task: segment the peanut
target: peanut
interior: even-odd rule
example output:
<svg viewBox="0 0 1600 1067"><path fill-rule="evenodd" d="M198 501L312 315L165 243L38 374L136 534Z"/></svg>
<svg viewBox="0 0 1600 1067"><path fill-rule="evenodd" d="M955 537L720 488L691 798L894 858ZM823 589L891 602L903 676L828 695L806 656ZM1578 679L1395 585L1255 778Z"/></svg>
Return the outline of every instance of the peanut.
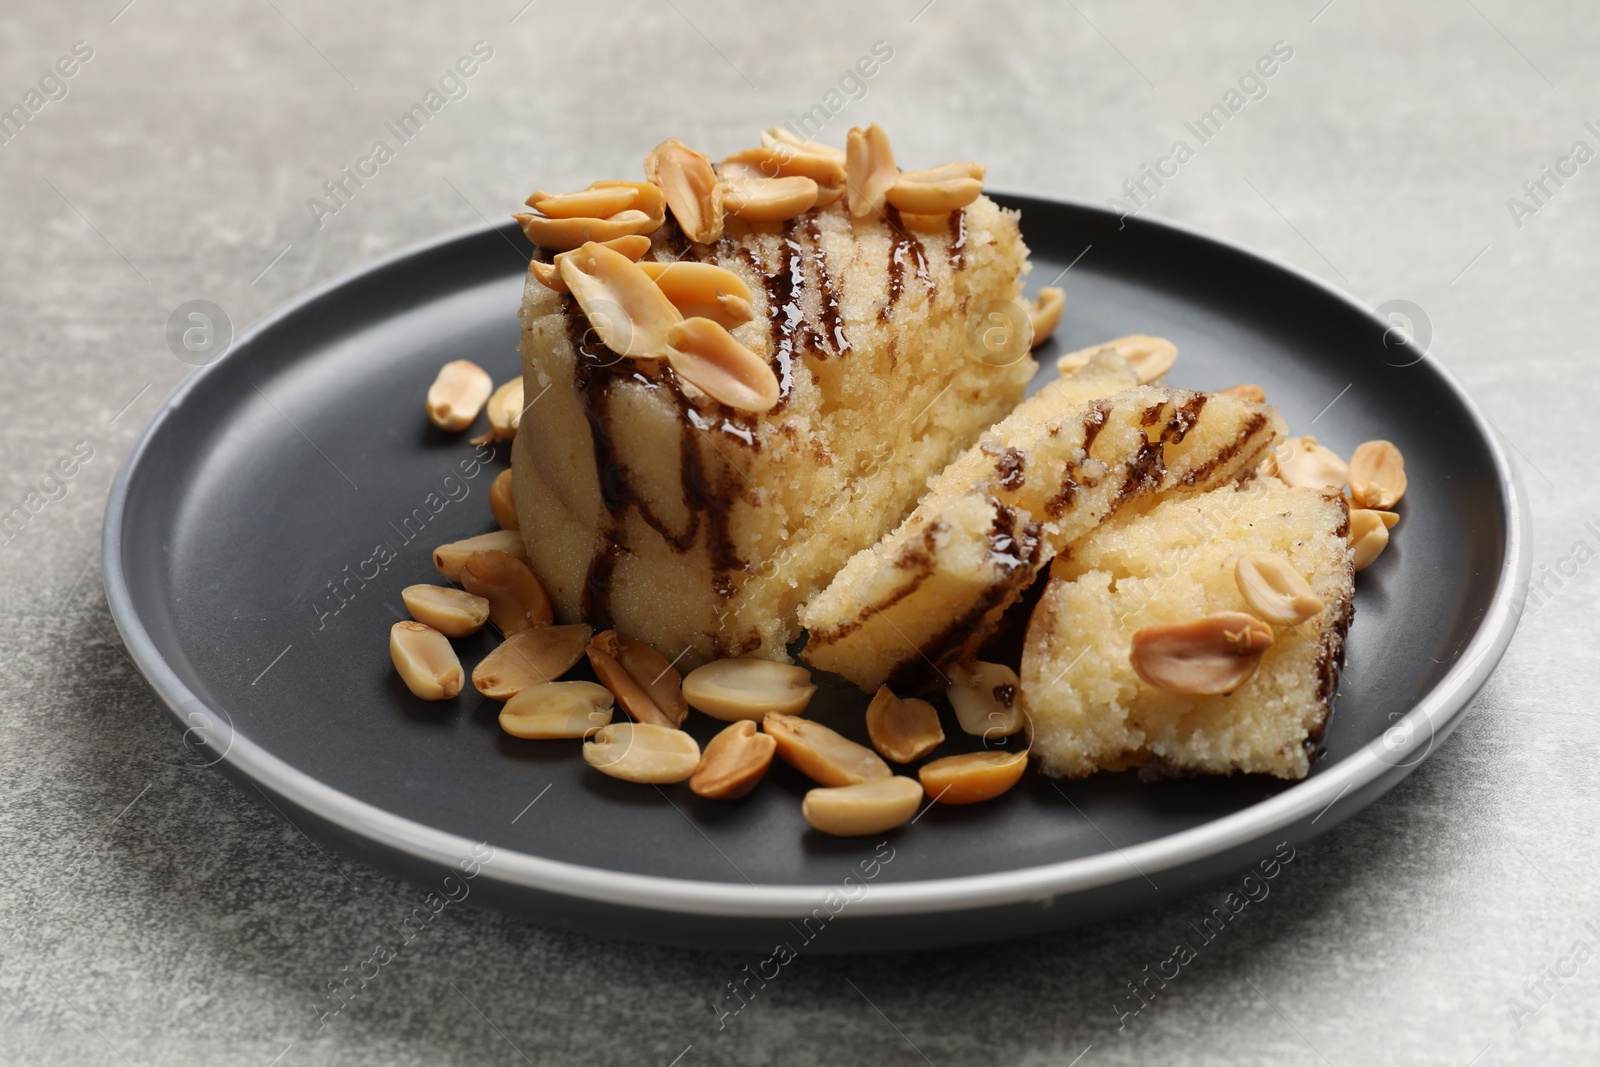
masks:
<svg viewBox="0 0 1600 1067"><path fill-rule="evenodd" d="M722 182L720 186L723 205L729 213L748 222L778 222L795 218L815 205L819 191L818 183L809 177L797 176L775 178L743 177Z"/></svg>
<svg viewBox="0 0 1600 1067"><path fill-rule="evenodd" d="M780 396L779 380L768 362L738 341L723 327L710 318L683 319L667 332L666 353L669 364L682 379L717 401L735 409L753 412L765 412L775 406Z"/></svg>
<svg viewBox="0 0 1600 1067"><path fill-rule="evenodd" d="M1391 510L1404 494L1407 487L1403 456L1395 445L1385 439L1361 443L1352 455L1348 468L1348 477L1352 502L1357 508Z"/></svg>
<svg viewBox="0 0 1600 1067"><path fill-rule="evenodd" d="M1308 583L1282 555L1268 552L1254 552L1241 555L1235 562L1235 577L1242 596L1254 614L1274 625L1295 626L1320 613L1325 603L1313 593Z"/></svg>
<svg viewBox="0 0 1600 1067"><path fill-rule="evenodd" d="M474 553L484 551L500 551L521 559L526 560L526 550L519 532L512 530L503 529L438 546L433 553L433 562L442 575L452 581L460 581L466 561Z"/></svg>
<svg viewBox="0 0 1600 1067"><path fill-rule="evenodd" d="M426 411L431 422L441 429L453 432L462 430L471 425L488 399L493 388L492 380L482 368L468 360L457 360L445 363L427 392Z"/></svg>
<svg viewBox="0 0 1600 1067"><path fill-rule="evenodd" d="M696 317L708 318L728 329L732 329L753 317L750 288L736 274L720 266L695 261L647 262L639 263L640 268L652 278L667 298L685 318Z"/></svg>
<svg viewBox="0 0 1600 1067"><path fill-rule="evenodd" d="M594 635L587 648L588 658L597 676L615 695L626 712L639 722L669 728L680 728L689 711L682 690L682 678L665 657L645 643L621 636L613 629Z"/></svg>
<svg viewBox="0 0 1600 1067"><path fill-rule="evenodd" d="M836 836L861 836L881 833L903 825L915 815L923 800L923 788L916 780L905 776L892 776L855 784L809 790L803 799L802 812L807 822L818 831Z"/></svg>
<svg viewBox="0 0 1600 1067"><path fill-rule="evenodd" d="M1037 347L1047 341L1059 325L1062 317L1066 300L1065 290L1057 287L1043 287L1033 300L1023 302L1032 332L1030 347Z"/></svg>
<svg viewBox="0 0 1600 1067"><path fill-rule="evenodd" d="M548 624L553 620L553 608L548 596L525 562L505 552L492 550L473 553L467 558L461 572L461 582L468 592L487 598L490 605L490 621L507 637L527 629Z"/></svg>
<svg viewBox="0 0 1600 1067"><path fill-rule="evenodd" d="M1290 486L1312 488L1338 488L1346 482L1348 471L1346 464L1332 451L1317 443L1315 437L1307 436L1287 439L1270 454L1264 462L1268 471Z"/></svg>
<svg viewBox="0 0 1600 1067"><path fill-rule="evenodd" d="M497 475L491 486L489 496L491 510L497 522L503 530L518 530L519 520L515 509L512 491L512 472L508 469Z"/></svg>
<svg viewBox="0 0 1600 1067"><path fill-rule="evenodd" d="M459 661L447 638L440 632L419 622L401 621L391 626L390 647L391 659L400 677L409 690L420 699L432 701L450 699L460 692L463 682L463 672Z"/></svg>
<svg viewBox="0 0 1600 1067"><path fill-rule="evenodd" d="M487 440L508 440L514 437L519 426L524 404L523 378L519 375L495 390L487 403L487 413L490 424L490 431Z"/></svg>
<svg viewBox="0 0 1600 1067"><path fill-rule="evenodd" d="M610 723L612 717L613 697L603 686L583 681L537 683L525 687L507 701L498 716L499 725L507 734L526 739L584 738Z"/></svg>
<svg viewBox="0 0 1600 1067"><path fill-rule="evenodd" d="M1163 376L1174 365L1178 352L1176 346L1167 339L1148 335L1127 335L1102 344L1079 350L1059 357L1057 364L1058 374L1069 374L1087 364L1092 356L1102 349L1111 348L1134 369L1140 384L1147 384Z"/></svg>
<svg viewBox="0 0 1600 1067"><path fill-rule="evenodd" d="M1017 674L1009 667L1002 664L978 661L950 672L952 684L945 691L963 732L986 738L1010 736L1023 728L1024 718L1018 697L1020 684Z"/></svg>
<svg viewBox="0 0 1600 1067"><path fill-rule="evenodd" d="M415 620L433 628L448 637L457 638L465 637L480 630L489 617L489 603L485 598L453 588L426 584L407 586L401 593L402 601Z"/></svg>
<svg viewBox="0 0 1600 1067"><path fill-rule="evenodd" d="M666 356L668 330L684 318L650 277L624 254L591 242L560 263L560 274L603 343L618 354L640 359L656 359Z"/></svg>
<svg viewBox="0 0 1600 1067"><path fill-rule="evenodd" d="M697 795L711 799L732 800L748 794L764 776L770 765L777 744L772 737L758 731L758 725L754 720L745 719L733 723L721 731L706 745L698 767L690 779L690 788Z"/></svg>
<svg viewBox="0 0 1600 1067"><path fill-rule="evenodd" d="M555 252L571 251L587 243L604 242L630 235L649 235L660 227L662 221L636 209L627 209L607 218L551 218L541 215L518 213L513 216L519 223L528 239L542 248Z"/></svg>
<svg viewBox="0 0 1600 1067"><path fill-rule="evenodd" d="M1147 626L1134 633L1130 660L1137 674L1150 685L1171 691L1199 695L1216 695L1231 692L1255 674L1263 652L1275 642L1271 627L1247 613L1223 611L1188 622Z"/></svg>
<svg viewBox="0 0 1600 1067"><path fill-rule="evenodd" d="M857 218L876 216L883 211L888 191L900 177L888 139L882 128L875 123L865 129L851 128L848 133L846 155L846 200L850 214Z"/></svg>
<svg viewBox="0 0 1600 1067"><path fill-rule="evenodd" d="M723 211L717 177L709 158L674 139L661 142L646 158L644 168L646 177L660 188L681 230L694 243L713 243L722 236Z"/></svg>
<svg viewBox="0 0 1600 1067"><path fill-rule="evenodd" d="M886 759L899 763L908 763L927 755L945 740L936 708L921 699L899 697L886 686L881 686L870 703L866 712L866 727L874 748Z"/></svg>
<svg viewBox="0 0 1600 1067"><path fill-rule="evenodd" d="M776 741L778 757L823 786L843 786L889 777L892 773L886 763L873 751L814 721L774 712L764 716L763 729Z"/></svg>
<svg viewBox="0 0 1600 1067"><path fill-rule="evenodd" d="M646 723L612 723L599 729L582 747L585 761L611 777L639 783L664 784L679 782L692 776L700 763L700 748L691 736L678 729Z"/></svg>
<svg viewBox="0 0 1600 1067"><path fill-rule="evenodd" d="M560 276L560 265L564 257L569 256L570 252L558 253L551 261L531 260L529 269L543 285L555 291L564 293L571 292ZM647 236L631 235L600 242L604 246L620 253L630 260L637 262L650 250L651 242Z"/></svg>
<svg viewBox="0 0 1600 1067"><path fill-rule="evenodd" d="M829 145L811 140L804 140L789 130L781 127L775 127L761 132L760 139L764 147L771 147L781 144L796 150L801 153L825 157L843 166L846 161L846 152Z"/></svg>
<svg viewBox="0 0 1600 1067"><path fill-rule="evenodd" d="M1398 522L1399 516L1392 512L1374 509L1351 509L1349 539L1352 546L1354 571L1360 571L1371 565L1385 549L1389 541L1389 530Z"/></svg>
<svg viewBox="0 0 1600 1067"><path fill-rule="evenodd" d="M689 705L715 718L730 722L745 720L760 721L769 711L797 715L804 711L816 689L808 669L802 666L754 658L714 660L693 670L683 679L682 692Z"/></svg>
<svg viewBox="0 0 1600 1067"><path fill-rule="evenodd" d="M607 218L632 207L638 197L638 190L626 186L592 187L575 193L553 194L537 190L526 199L526 205L551 218Z"/></svg>
<svg viewBox="0 0 1600 1067"><path fill-rule="evenodd" d="M887 201L901 211L916 214L945 214L968 206L982 194L985 169L981 164L967 162L947 164L926 170L902 173L886 192Z"/></svg>
<svg viewBox="0 0 1600 1067"><path fill-rule="evenodd" d="M1227 395L1255 403L1264 403L1266 398L1264 390L1259 386L1248 383L1242 383L1218 391L1220 395Z"/></svg>
<svg viewBox="0 0 1600 1067"><path fill-rule="evenodd" d="M1012 788L1020 779L1026 768L1028 753L1024 750L1012 753L996 751L971 752L932 761L919 769L918 776L925 792L930 799L946 804L960 805L977 803L997 797Z"/></svg>
<svg viewBox="0 0 1600 1067"><path fill-rule="evenodd" d="M484 696L496 700L507 700L529 686L556 681L569 671L582 657L593 630L586 623L558 626L537 626L514 633L482 659L472 672L471 678L475 689Z"/></svg>

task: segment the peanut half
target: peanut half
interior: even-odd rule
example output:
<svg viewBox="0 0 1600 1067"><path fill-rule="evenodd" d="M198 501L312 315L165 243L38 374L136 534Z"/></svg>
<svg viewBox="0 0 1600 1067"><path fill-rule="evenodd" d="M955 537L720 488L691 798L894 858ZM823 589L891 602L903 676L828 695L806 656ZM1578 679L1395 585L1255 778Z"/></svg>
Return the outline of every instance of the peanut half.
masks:
<svg viewBox="0 0 1600 1067"><path fill-rule="evenodd" d="M524 406L523 378L519 375L500 386L491 396L487 405L487 413L490 424L490 432L485 436L484 443L491 440L508 440L514 437L519 426Z"/></svg>
<svg viewBox="0 0 1600 1067"><path fill-rule="evenodd" d="M1389 510L1393 508L1405 493L1407 485L1403 456L1394 444L1386 440L1376 440L1362 443L1352 455L1348 468L1348 475L1352 502L1357 508Z"/></svg>
<svg viewBox="0 0 1600 1067"><path fill-rule="evenodd" d="M1385 549L1389 541L1389 531L1399 520L1399 516L1390 511L1352 508L1350 512L1349 540L1352 547L1354 571L1360 571L1371 565Z"/></svg>
<svg viewBox="0 0 1600 1067"><path fill-rule="evenodd" d="M506 553L520 559L526 560L526 550L519 533L514 530L503 529L438 546L433 553L433 562L442 575L452 581L460 581L466 560L475 553L485 551L497 551Z"/></svg>
<svg viewBox="0 0 1600 1067"><path fill-rule="evenodd" d="M866 712L866 727L874 748L886 759L899 763L909 763L926 755L944 741L945 736L941 727L937 710L930 704L920 699L899 697L886 686L881 686L870 703Z"/></svg>
<svg viewBox="0 0 1600 1067"><path fill-rule="evenodd" d="M781 713L770 713L763 719L763 729L776 740L778 757L823 786L843 786L890 777L891 772L887 764L871 749L856 743L820 723Z"/></svg>
<svg viewBox="0 0 1600 1067"><path fill-rule="evenodd" d="M1227 395L1255 403L1264 403L1266 398L1264 390L1259 386L1248 383L1242 383L1218 391L1219 395Z"/></svg>
<svg viewBox="0 0 1600 1067"><path fill-rule="evenodd" d="M963 732L985 738L1010 736L1023 728L1024 718L1018 697L1020 681L1014 670L1002 664L977 661L952 671L951 682L946 692Z"/></svg>
<svg viewBox="0 0 1600 1067"><path fill-rule="evenodd" d="M1231 692L1255 674L1263 652L1274 644L1273 632L1267 624L1247 613L1224 611L1187 622L1147 626L1134 632L1130 660L1137 674L1150 685L1166 690L1197 695L1217 695Z"/></svg>
<svg viewBox="0 0 1600 1067"><path fill-rule="evenodd" d="M1109 347L1133 368L1140 384L1147 384L1163 376L1174 365L1178 352L1177 347L1167 339L1149 335L1127 335L1102 344L1079 350L1059 357L1057 364L1058 373L1065 376L1086 365L1097 352Z"/></svg>
<svg viewBox="0 0 1600 1067"><path fill-rule="evenodd" d="M560 264L561 275L603 343L617 353L637 359L655 359L665 357L668 331L684 318L648 274L626 256L600 244L587 243Z"/></svg>
<svg viewBox="0 0 1600 1067"><path fill-rule="evenodd" d="M467 591L486 598L490 605L490 621L507 637L532 627L546 625L553 621L553 608L547 593L524 561L504 552L492 550L474 553L465 560L460 579Z"/></svg>
<svg viewBox="0 0 1600 1067"><path fill-rule="evenodd" d="M1254 614L1272 624L1283 626L1296 626L1319 613L1325 603L1313 593L1307 581L1282 555L1268 552L1254 552L1240 555L1235 564L1235 578L1242 596Z"/></svg>
<svg viewBox="0 0 1600 1067"><path fill-rule="evenodd" d="M583 747L583 755L586 762L612 777L637 783L664 784L679 782L692 776L699 765L701 753L694 738L678 729L647 723L612 723L599 729Z"/></svg>
<svg viewBox="0 0 1600 1067"><path fill-rule="evenodd" d="M851 128L848 133L846 155L846 200L850 214L857 218L876 216L883 211L888 191L898 180L899 174L887 136L875 122L866 129Z"/></svg>
<svg viewBox="0 0 1600 1067"><path fill-rule="evenodd" d="M666 263L646 261L638 265L650 277L685 318L700 317L711 319L729 330L753 318L750 289L736 274L718 265L693 261L679 261Z"/></svg>
<svg viewBox="0 0 1600 1067"><path fill-rule="evenodd" d="M1024 306L1031 328L1030 348L1037 347L1047 341L1059 325L1062 317L1066 300L1065 290L1058 287L1043 287L1032 301L1025 301Z"/></svg>
<svg viewBox="0 0 1600 1067"><path fill-rule="evenodd" d="M945 214L968 206L982 194L985 167L973 161L947 164L924 170L902 173L886 192L886 201L901 211L914 214Z"/></svg>
<svg viewBox="0 0 1600 1067"><path fill-rule="evenodd" d="M401 621L391 626L390 647L391 659L400 677L409 690L420 699L432 701L450 699L460 692L463 682L463 671L455 652L448 640L442 633L419 622Z"/></svg>
<svg viewBox="0 0 1600 1067"><path fill-rule="evenodd" d="M531 260L529 270L542 284L555 291L564 293L571 292L560 275L560 264L571 252L562 252L549 261ZM637 262L650 250L651 242L647 236L631 235L600 242L604 246L620 253L630 260Z"/></svg>
<svg viewBox="0 0 1600 1067"><path fill-rule="evenodd" d="M709 158L674 139L668 139L656 147L644 160L645 176L660 188L681 230L694 243L712 243L721 238L723 226L723 211L717 177Z"/></svg>
<svg viewBox="0 0 1600 1067"><path fill-rule="evenodd" d="M802 666L754 658L714 660L693 670L683 679L682 694L689 705L715 718L731 722L742 720L760 721L769 712L797 715L803 712L816 689L808 669Z"/></svg>
<svg viewBox="0 0 1600 1067"><path fill-rule="evenodd" d="M502 530L516 531L520 524L514 505L511 469L507 469L498 474L490 488L489 498L492 513Z"/></svg>
<svg viewBox="0 0 1600 1067"><path fill-rule="evenodd" d="M812 789L805 794L801 810L808 824L820 832L836 836L861 836L880 833L899 827L914 817L923 800L924 789L916 780L906 776L893 776L872 781L836 787Z"/></svg>
<svg viewBox="0 0 1600 1067"><path fill-rule="evenodd" d="M527 198L526 205L551 218L607 218L634 206L639 194L636 189L627 186L591 187L585 190L563 194L553 194L537 190Z"/></svg>
<svg viewBox="0 0 1600 1067"><path fill-rule="evenodd" d="M818 183L809 177L795 175L786 177L739 177L722 182L720 187L723 206L729 213L748 222L778 222L796 218L815 205L819 192Z"/></svg>
<svg viewBox="0 0 1600 1067"><path fill-rule="evenodd" d="M746 719L733 723L718 733L706 746L698 766L690 779L690 789L697 795L711 799L732 800L748 794L764 776L770 765L777 744L772 737L758 731L758 724L752 720Z"/></svg>
<svg viewBox="0 0 1600 1067"><path fill-rule="evenodd" d="M718 169L724 181L741 178L769 178L802 177L812 180L817 186L815 206L822 207L837 201L845 192L845 173L843 153L832 155L781 142L772 141L755 148L747 149L726 157Z"/></svg>
<svg viewBox="0 0 1600 1067"><path fill-rule="evenodd" d="M614 629L595 634L587 648L588 658L599 680L613 692L624 709L637 721L669 728L679 728L687 716L688 706L684 699L681 677L668 660L648 644L619 635Z"/></svg>
<svg viewBox="0 0 1600 1067"><path fill-rule="evenodd" d="M524 688L508 700L498 716L499 725L507 734L526 739L585 738L611 722L614 696L602 686L582 680L533 684Z"/></svg>
<svg viewBox="0 0 1600 1067"><path fill-rule="evenodd" d="M821 142L801 138L790 130L780 127L773 127L761 132L760 136L761 144L765 147L771 147L781 144L805 154L821 156L836 162L842 167L846 161L846 152Z"/></svg>
<svg viewBox="0 0 1600 1067"><path fill-rule="evenodd" d="M918 776L927 796L940 803L957 805L972 804L992 799L1008 791L1019 781L1027 765L1028 753L1023 750L1012 753L997 751L969 752L932 761L919 769Z"/></svg>
<svg viewBox="0 0 1600 1067"><path fill-rule="evenodd" d="M471 678L475 689L484 696L496 700L508 700L529 686L556 681L569 671L583 656L593 631L586 623L559 626L537 626L512 634L479 662L472 672Z"/></svg>
<svg viewBox="0 0 1600 1067"><path fill-rule="evenodd" d="M1267 471L1291 486L1309 488L1339 488L1345 484L1348 474L1347 465L1337 454L1317 443L1315 436L1306 436L1287 439L1269 454L1264 462Z"/></svg>
<svg viewBox="0 0 1600 1067"><path fill-rule="evenodd" d="M492 380L483 369L471 361L456 360L447 363L442 367L427 392L426 409L430 421L441 429L453 432L463 430L472 424L493 390Z"/></svg>
<svg viewBox="0 0 1600 1067"><path fill-rule="evenodd" d="M489 602L485 598L457 589L435 585L419 584L406 587L401 593L402 601L415 620L438 631L447 637L460 638L477 632L489 618Z"/></svg>
<svg viewBox="0 0 1600 1067"><path fill-rule="evenodd" d="M549 218L542 215L518 213L513 216L519 223L528 239L539 247L555 252L570 251L590 242L603 242L630 235L649 235L661 226L662 221L636 209L628 209L606 218Z"/></svg>
<svg viewBox="0 0 1600 1067"><path fill-rule="evenodd" d="M779 382L769 363L737 340L722 326L710 318L686 318L671 327L666 336L666 354L669 364L680 377L714 399L732 408L753 412L765 412L775 406L780 396Z"/></svg>

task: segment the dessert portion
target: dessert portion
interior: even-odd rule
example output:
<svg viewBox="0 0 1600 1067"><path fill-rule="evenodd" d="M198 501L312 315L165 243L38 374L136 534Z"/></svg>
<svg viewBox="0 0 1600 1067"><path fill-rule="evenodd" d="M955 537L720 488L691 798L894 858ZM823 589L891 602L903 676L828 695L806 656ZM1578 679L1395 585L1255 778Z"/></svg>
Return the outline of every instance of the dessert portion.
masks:
<svg viewBox="0 0 1600 1067"><path fill-rule="evenodd" d="M1329 714L1353 606L1354 559L1350 540L1350 509L1336 488L1294 487L1264 475L1239 486L1166 499L1139 513L1122 514L1078 541L1052 564L1050 581L1029 623L1021 664L1021 700L1036 763L1046 774L1075 777L1099 770L1140 769L1142 775L1261 773L1292 779L1304 777Z"/></svg>
<svg viewBox="0 0 1600 1067"><path fill-rule="evenodd" d="M514 441L512 492L529 563L549 592L559 621L615 628L689 664L720 656L782 657L799 630L797 610L859 550L877 540L913 507L927 480L1019 401L1035 367L1022 329L997 341L988 317L998 305L1013 310L1028 263L1016 216L980 194L982 167L965 163L914 174L898 172L880 130L852 131L852 154L774 136L717 164L671 140L647 160L648 183L601 183L581 193L530 197L542 214L520 217L541 252L531 266L520 314L526 416ZM639 277L654 282L655 298L638 291ZM571 211L612 212L585 220Z"/></svg>
<svg viewBox="0 0 1600 1067"><path fill-rule="evenodd" d="M974 656L1006 611L1056 553L1123 509L1163 494L1196 492L1231 482L1254 469L1282 434L1282 422L1272 408L1233 396L1130 385L1137 373L1112 344L1092 353L1082 368L1052 383L1000 423L937 477L916 510L881 542L857 554L800 615L810 634L802 658L818 667L841 674L869 692L882 684L914 688L948 684L947 670Z"/></svg>

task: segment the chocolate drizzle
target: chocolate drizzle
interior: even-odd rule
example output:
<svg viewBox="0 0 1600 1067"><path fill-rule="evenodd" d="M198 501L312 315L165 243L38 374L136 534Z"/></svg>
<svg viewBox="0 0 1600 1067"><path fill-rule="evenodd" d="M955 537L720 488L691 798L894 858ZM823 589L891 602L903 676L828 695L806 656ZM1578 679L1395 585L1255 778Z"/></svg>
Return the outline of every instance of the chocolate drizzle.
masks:
<svg viewBox="0 0 1600 1067"><path fill-rule="evenodd" d="M913 267L916 277L923 282L930 298L937 292L929 271L925 251L920 241L905 230L900 213L893 206L885 205L885 218L891 232L891 243L888 262L888 292L886 304L879 312L879 321L887 321L904 290L906 269L909 265Z"/></svg>
<svg viewBox="0 0 1600 1067"><path fill-rule="evenodd" d="M964 253L966 244L965 209L960 208L951 212L949 218L950 239L949 252L949 262L952 273L961 271L965 265Z"/></svg>
<svg viewBox="0 0 1600 1067"><path fill-rule="evenodd" d="M807 234L816 266L820 313L823 325L823 336L831 346L835 355L843 355L851 350L851 345L843 329L838 297L838 286L830 274L825 253L822 247L820 228L815 214L808 212L805 217ZM823 347L818 345L818 355L823 354Z"/></svg>

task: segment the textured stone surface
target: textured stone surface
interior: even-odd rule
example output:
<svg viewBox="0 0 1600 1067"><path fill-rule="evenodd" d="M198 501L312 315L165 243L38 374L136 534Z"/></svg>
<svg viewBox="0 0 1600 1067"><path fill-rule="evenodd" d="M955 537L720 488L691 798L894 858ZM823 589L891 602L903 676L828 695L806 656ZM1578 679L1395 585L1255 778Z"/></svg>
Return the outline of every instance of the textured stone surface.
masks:
<svg viewBox="0 0 1600 1067"><path fill-rule="evenodd" d="M1006 1063L1592 1063L1600 1046L1600 961L1587 961L1518 1029L1506 1003L1580 939L1600 950L1594 869L1599 747L1589 723L1600 681L1593 622L1600 509L1591 438L1600 162L1585 166L1518 228L1505 201L1600 121L1600 30L1582 6L1346 0L1240 5L930 3L763 5L759 15L699 0L643 5L488 2L327 5L295 0L214 5L67 1L0 12L0 108L12 106L79 39L95 54L0 154L3 506L9 508L82 439L94 457L0 554L0 1062L312 1065L342 1063ZM299 292L410 243L502 213L536 184L559 189L629 167L663 134L726 147L817 102L879 38L895 55L828 131L876 118L909 160L984 159L993 184L1101 201L1166 148L1280 38L1295 57L1159 194L1150 209L1303 266L1372 305L1403 298L1427 309L1434 354L1461 379L1520 457L1536 520L1535 562L1550 589L1460 731L1388 798L1304 849L1272 889L1119 1033L1112 1001L1227 889L1037 942L918 956L798 960L720 1033L709 1007L743 960L551 934L524 920L453 907L320 1033L311 1004L422 891L319 849L214 773L186 767L174 732L114 641L97 567L101 509L114 469L142 425L187 372L163 340L170 311L193 297L217 301L241 328ZM314 225L305 202L481 38L494 58L344 209Z"/></svg>

